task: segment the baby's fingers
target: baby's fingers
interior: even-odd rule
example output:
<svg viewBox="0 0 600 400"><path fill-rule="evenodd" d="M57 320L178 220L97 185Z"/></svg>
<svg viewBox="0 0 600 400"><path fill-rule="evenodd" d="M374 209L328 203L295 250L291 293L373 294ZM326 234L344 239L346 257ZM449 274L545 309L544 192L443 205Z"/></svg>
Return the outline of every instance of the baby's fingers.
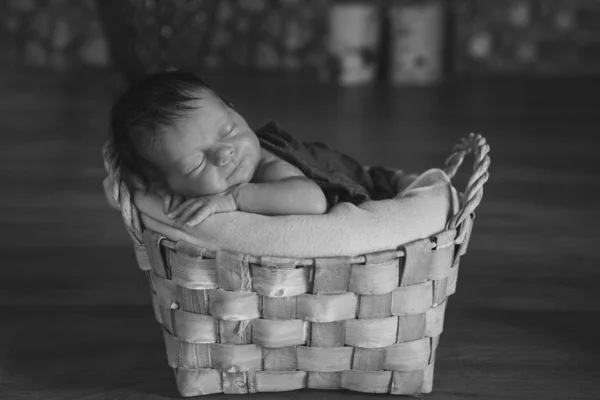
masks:
<svg viewBox="0 0 600 400"><path fill-rule="evenodd" d="M185 224L185 226L191 227L195 226L199 224L207 218L214 213L211 208L207 206L204 206L198 210L195 215L190 218Z"/></svg>
<svg viewBox="0 0 600 400"><path fill-rule="evenodd" d="M167 194L163 196L163 211L166 215L167 214L169 213L172 206L173 196L169 194Z"/></svg>
<svg viewBox="0 0 600 400"><path fill-rule="evenodd" d="M203 205L203 202L196 199L190 199L173 208L167 215L168 218L174 219L178 218L191 208L195 209L194 210Z"/></svg>
<svg viewBox="0 0 600 400"><path fill-rule="evenodd" d="M177 218L176 222L179 226L183 226L185 225L189 226L189 222L193 219L196 219L197 215L202 213L202 210L206 207L202 204L195 204L191 206L181 215L181 216Z"/></svg>

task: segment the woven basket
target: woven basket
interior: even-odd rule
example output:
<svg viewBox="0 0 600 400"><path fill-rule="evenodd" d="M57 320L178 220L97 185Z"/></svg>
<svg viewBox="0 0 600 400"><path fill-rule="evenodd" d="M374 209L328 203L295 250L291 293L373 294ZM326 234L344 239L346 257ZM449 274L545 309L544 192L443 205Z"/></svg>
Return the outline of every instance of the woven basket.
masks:
<svg viewBox="0 0 600 400"><path fill-rule="evenodd" d="M237 254L222 250L210 251L181 241L175 242L152 231L143 229L127 188L121 180L110 142L104 147L105 165L115 184L111 189L114 201L120 205L123 217L134 244L138 263L149 279L156 320L162 325L168 362L174 371L179 392L183 397L217 393L245 393L287 391L305 388L322 389L346 389L363 392L401 394L429 393L432 389L435 354L443 328L447 297L455 292L460 257L465 254L473 223L474 211L481 201L490 163L489 147L483 137L471 134L459 144L447 162L446 173L453 178L467 153L475 153L474 170L462 197L460 211L450 219L445 230L433 236L384 251L350 257L295 259Z"/></svg>

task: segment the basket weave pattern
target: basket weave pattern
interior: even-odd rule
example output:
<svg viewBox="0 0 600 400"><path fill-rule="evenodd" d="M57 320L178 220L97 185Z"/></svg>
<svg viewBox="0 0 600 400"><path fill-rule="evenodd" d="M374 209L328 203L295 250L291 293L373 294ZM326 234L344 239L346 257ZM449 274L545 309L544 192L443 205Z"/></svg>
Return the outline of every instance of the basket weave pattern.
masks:
<svg viewBox="0 0 600 400"><path fill-rule="evenodd" d="M222 250L209 251L181 241L175 242L128 220L135 209L128 195L119 192L120 183L115 183L115 201L119 202L129 231L137 241L135 248L138 264L149 278L156 320L162 325L169 365L174 369L178 389L183 397L215 393L244 393L286 391L304 388L325 389L346 389L371 393L415 394L431 392L436 351L443 328L447 298L455 292L460 259L466 252L472 228L475 209L481 200L483 183L488 179L489 148L482 137L471 135L448 160L447 172L453 176L467 153L475 152L474 172L467 186L460 212L453 217L445 230L429 238L419 240L389 250L352 257L342 257L301 259L251 256ZM115 175L109 161L106 168Z"/></svg>

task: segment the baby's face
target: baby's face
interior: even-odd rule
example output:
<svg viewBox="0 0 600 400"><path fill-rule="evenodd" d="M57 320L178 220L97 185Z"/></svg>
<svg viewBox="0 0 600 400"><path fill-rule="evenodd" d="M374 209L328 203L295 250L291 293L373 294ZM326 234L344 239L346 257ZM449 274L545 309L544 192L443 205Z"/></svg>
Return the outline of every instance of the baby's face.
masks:
<svg viewBox="0 0 600 400"><path fill-rule="evenodd" d="M159 165L163 172L168 188L176 194L191 197L221 193L233 186L250 181L260 161L260 147L258 139L246 122L238 113L225 105L219 98L209 91L203 91L192 105L196 108L191 114L176 125L174 129L167 128L162 136L158 148L151 156L152 160Z"/></svg>

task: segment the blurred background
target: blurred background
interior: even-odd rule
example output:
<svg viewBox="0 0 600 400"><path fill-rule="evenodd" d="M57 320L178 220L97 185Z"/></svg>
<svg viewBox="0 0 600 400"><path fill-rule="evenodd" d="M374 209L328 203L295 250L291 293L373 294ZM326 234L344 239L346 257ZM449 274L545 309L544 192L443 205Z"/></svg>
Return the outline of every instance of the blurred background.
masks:
<svg viewBox="0 0 600 400"><path fill-rule="evenodd" d="M413 173L441 166L457 140L472 131L484 134L491 146L492 165L467 257L463 258L457 293L451 299L438 356L432 399L492 398L597 399L600 392L598 329L595 322L600 315L597 199L600 189L597 148L600 80L600 0L99 0L8 0L0 2L0 182L4 183L0 204L0 255L4 271L0 284L0 309L5 323L0 331L0 399L93 399L176 398L175 384L165 361L162 335L153 318L146 280L136 267L131 243L118 213L107 206L102 190L103 166L100 149L106 137L110 106L125 87L150 73L171 68L192 69L231 100L254 128L272 119L304 141L322 141L368 165L386 165ZM454 184L462 191L471 166L468 161Z"/></svg>
<svg viewBox="0 0 600 400"><path fill-rule="evenodd" d="M172 67L193 69L273 72L277 71L314 73L322 77L335 71L339 75L354 75L348 81L367 81L374 78L392 82L433 80L461 75L576 75L597 73L600 62L600 8L595 0L384 0L380 1L356 0L222 0L172 0L167 2L154 0L101 1L85 0L7 0L0 5L1 59L3 65L34 66L61 69L116 66L132 79L143 73ZM359 76L358 70L374 64L378 70L371 79Z"/></svg>

